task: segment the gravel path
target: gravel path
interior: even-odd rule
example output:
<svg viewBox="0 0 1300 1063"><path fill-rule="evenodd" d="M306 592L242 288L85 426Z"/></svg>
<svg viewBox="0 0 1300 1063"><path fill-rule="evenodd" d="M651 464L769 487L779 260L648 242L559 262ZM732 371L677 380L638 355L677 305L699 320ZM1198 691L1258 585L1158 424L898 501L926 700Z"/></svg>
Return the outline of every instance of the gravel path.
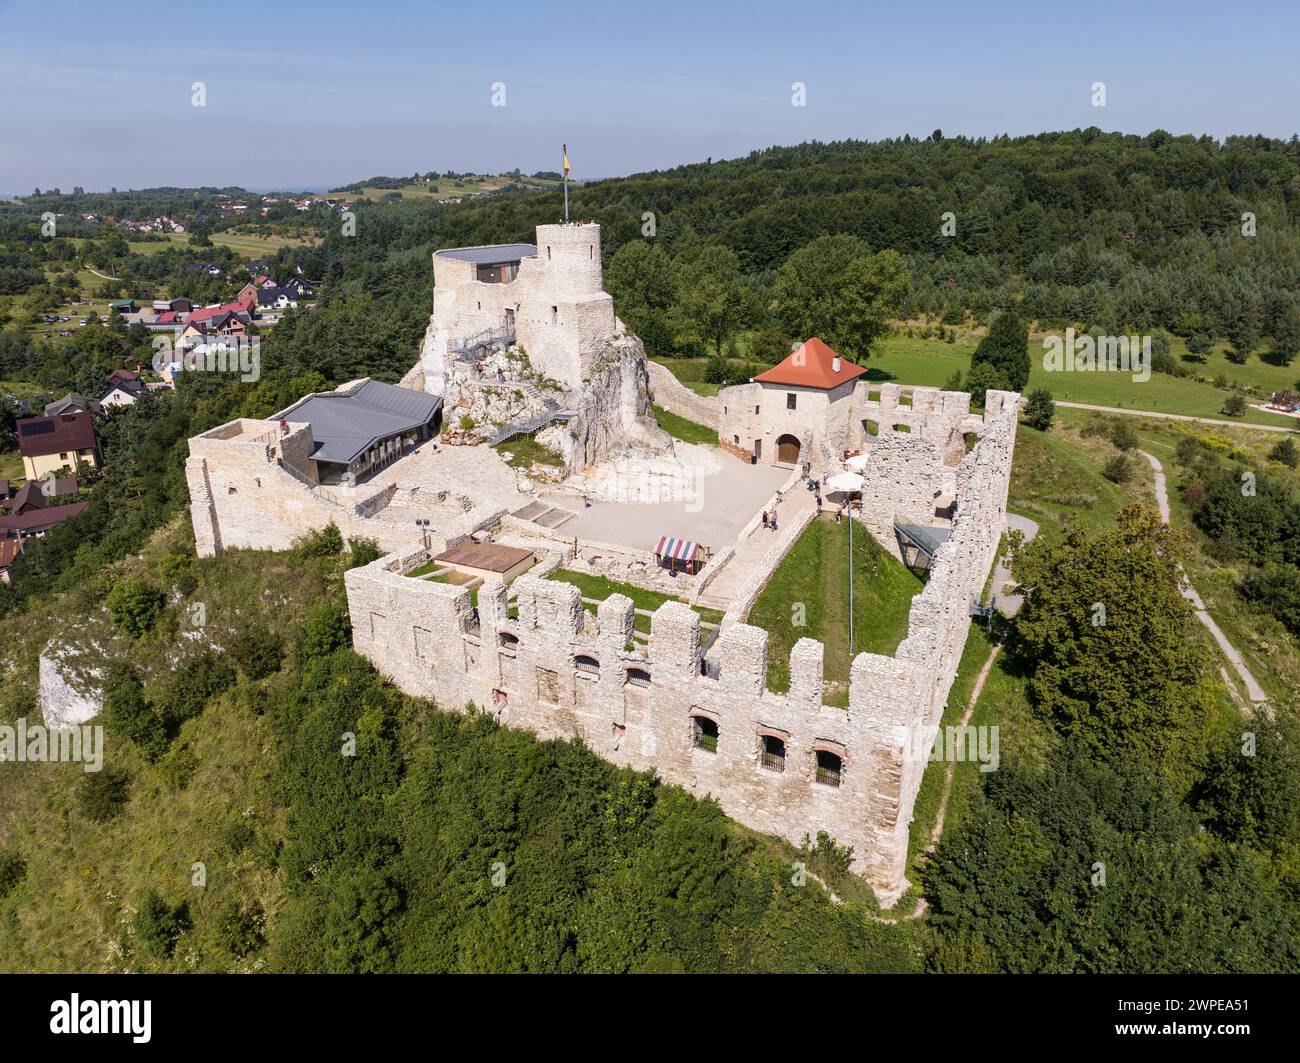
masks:
<svg viewBox="0 0 1300 1063"><path fill-rule="evenodd" d="M1262 704L1267 702L1267 696L1247 666L1243 658L1208 612L1202 600L1180 566L1180 594L1193 605L1197 617L1210 633L1240 678L1252 703ZM1159 460L1149 452L1139 451L1153 469L1158 508L1161 518L1167 525L1170 521L1170 511L1165 473Z"/></svg>
<svg viewBox="0 0 1300 1063"><path fill-rule="evenodd" d="M1258 424L1241 421L1233 421L1177 414L1086 404L1056 400L1055 406L1140 417L1174 420L1221 426L1243 428L1265 431L1288 433L1296 430L1287 426Z"/></svg>

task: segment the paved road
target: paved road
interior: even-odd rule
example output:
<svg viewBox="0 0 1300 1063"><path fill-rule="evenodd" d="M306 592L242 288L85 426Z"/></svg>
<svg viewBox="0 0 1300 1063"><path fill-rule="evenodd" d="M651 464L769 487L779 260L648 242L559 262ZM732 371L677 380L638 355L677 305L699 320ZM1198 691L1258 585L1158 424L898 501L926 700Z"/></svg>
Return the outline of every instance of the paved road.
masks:
<svg viewBox="0 0 1300 1063"><path fill-rule="evenodd" d="M1286 433L1297 430L1289 426L1257 424L1241 421L1233 421L1169 413L1103 406L1056 400L1055 406L1115 414L1192 422L1220 426L1243 428L1265 431Z"/></svg>
<svg viewBox="0 0 1300 1063"><path fill-rule="evenodd" d="M1023 596L1018 593L1001 594L1001 588L1013 581L1011 574L1005 563L1004 555L1000 553L996 561L991 592L997 603L998 611L1008 618L1016 616L1023 602ZM1039 531L1039 525L1034 521L1026 517L1008 512L1005 518L1005 531L1019 530L1023 535L1025 543L1032 541Z"/></svg>
<svg viewBox="0 0 1300 1063"><path fill-rule="evenodd" d="M1229 641L1224 633L1207 611L1203 601L1188 579L1180 564L1180 592L1193 606L1197 617L1210 633L1241 679L1251 701L1258 704L1266 702L1267 696L1250 671L1241 655ZM1139 451L1153 469L1158 509L1162 519L1167 525L1170 520L1170 511L1165 473L1158 459L1148 452Z"/></svg>

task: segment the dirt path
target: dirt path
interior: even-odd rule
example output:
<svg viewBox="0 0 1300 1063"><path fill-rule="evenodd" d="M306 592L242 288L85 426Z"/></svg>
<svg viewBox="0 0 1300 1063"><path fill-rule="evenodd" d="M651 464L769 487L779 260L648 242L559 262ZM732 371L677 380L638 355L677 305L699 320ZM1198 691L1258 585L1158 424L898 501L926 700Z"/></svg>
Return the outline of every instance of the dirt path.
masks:
<svg viewBox="0 0 1300 1063"><path fill-rule="evenodd" d="M121 278L114 277L101 273L92 267L87 267L88 271L97 276L103 279L111 281L119 281L123 279Z"/></svg>
<svg viewBox="0 0 1300 1063"><path fill-rule="evenodd" d="M1267 702L1267 696L1249 669L1243 658L1210 615L1203 602L1180 565L1180 594L1192 604L1198 619L1204 625L1240 678L1251 701L1257 705L1264 706ZM1162 520L1165 524L1170 524L1170 511L1165 473L1159 460L1149 452L1139 451L1152 468L1158 509Z"/></svg>
<svg viewBox="0 0 1300 1063"><path fill-rule="evenodd" d="M1237 421L1198 417L1178 414L1103 406L1056 400L1055 404L1060 407L1087 410L1114 414L1191 422L1219 426L1232 427L1284 433L1296 431L1293 427L1278 425L1268 425Z"/></svg>

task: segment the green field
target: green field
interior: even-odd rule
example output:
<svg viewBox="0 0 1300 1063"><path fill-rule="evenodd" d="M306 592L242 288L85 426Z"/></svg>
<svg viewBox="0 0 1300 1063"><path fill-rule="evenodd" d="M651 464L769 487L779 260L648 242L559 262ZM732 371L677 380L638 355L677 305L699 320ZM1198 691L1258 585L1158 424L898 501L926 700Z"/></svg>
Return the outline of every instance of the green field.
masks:
<svg viewBox="0 0 1300 1063"><path fill-rule="evenodd" d="M24 479L23 463L20 453L16 450L0 452L0 479L13 481Z"/></svg>
<svg viewBox="0 0 1300 1063"><path fill-rule="evenodd" d="M837 525L829 516L814 520L794 544L751 611L748 622L769 632L768 688L775 692L789 690L789 654L798 640L807 636L824 644L825 704L847 706L849 669L853 655L864 652L892 654L906 635L911 600L923 587L920 579L886 552L860 525L853 528L854 644L849 646L849 521Z"/></svg>
<svg viewBox="0 0 1300 1063"><path fill-rule="evenodd" d="M495 191L505 186L506 180L493 178L481 182L444 179L439 179L432 190L424 183L404 185L397 189L379 188L367 186L360 191L353 191L330 193L331 197L355 200L379 201L395 192L403 199L436 199L454 196L465 196L473 193Z"/></svg>

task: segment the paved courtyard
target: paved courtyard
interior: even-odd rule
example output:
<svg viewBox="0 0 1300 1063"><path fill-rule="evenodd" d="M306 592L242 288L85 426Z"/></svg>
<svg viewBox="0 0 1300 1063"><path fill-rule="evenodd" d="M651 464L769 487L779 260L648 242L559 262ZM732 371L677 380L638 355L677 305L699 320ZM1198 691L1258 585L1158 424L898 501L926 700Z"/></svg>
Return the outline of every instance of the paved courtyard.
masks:
<svg viewBox="0 0 1300 1063"><path fill-rule="evenodd" d="M579 538L639 550L653 550L662 535L691 539L716 552L736 542L741 530L766 506L775 492L789 479L791 470L764 464L748 466L717 449L679 445L677 455L666 460L602 466L592 478L575 477L570 483L590 492L591 505L584 508L581 496L540 485L535 497L519 492L515 473L491 447L434 446L427 442L354 489L335 487L323 489L339 501L366 497L387 483L445 491L471 499L475 505L490 503L570 538ZM604 498L639 498L643 501L600 500ZM432 513L435 527L445 523Z"/></svg>
<svg viewBox="0 0 1300 1063"><path fill-rule="evenodd" d="M582 508L581 501L566 495L542 493L541 498L559 507L578 510L577 515L558 527L564 535L652 551L663 534L693 540L716 552L735 542L741 530L764 506L789 477L791 471L766 465L748 466L718 451L721 459L714 470L698 477L681 500L643 503L594 501L589 508Z"/></svg>

